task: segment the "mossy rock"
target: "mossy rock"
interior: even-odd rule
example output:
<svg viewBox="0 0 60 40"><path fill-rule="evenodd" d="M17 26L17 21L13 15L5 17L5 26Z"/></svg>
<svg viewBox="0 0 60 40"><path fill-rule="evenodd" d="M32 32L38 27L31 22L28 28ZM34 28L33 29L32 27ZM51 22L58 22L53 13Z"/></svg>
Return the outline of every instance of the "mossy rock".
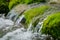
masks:
<svg viewBox="0 0 60 40"><path fill-rule="evenodd" d="M28 25L32 20L33 18L39 16L40 14L40 17L43 13L44 15L44 12L50 8L49 6L45 5L37 7L36 7L28 10L24 12L25 17L26 21L25 23ZM37 18L37 20L38 20L38 19ZM37 22L36 21L36 23L37 23Z"/></svg>
<svg viewBox="0 0 60 40"><path fill-rule="evenodd" d="M34 3L45 2L45 0L10 0L9 5L9 9L11 9L18 4L29 4Z"/></svg>
<svg viewBox="0 0 60 40"><path fill-rule="evenodd" d="M60 12L56 12L58 13L52 14L49 16L48 16L46 20L44 20L41 32L44 34L48 34L52 36L53 38L57 38L58 39L59 38L60 40L59 36L60 38Z"/></svg>
<svg viewBox="0 0 60 40"><path fill-rule="evenodd" d="M8 5L8 1L4 0L0 0L0 13L7 13L9 10Z"/></svg>

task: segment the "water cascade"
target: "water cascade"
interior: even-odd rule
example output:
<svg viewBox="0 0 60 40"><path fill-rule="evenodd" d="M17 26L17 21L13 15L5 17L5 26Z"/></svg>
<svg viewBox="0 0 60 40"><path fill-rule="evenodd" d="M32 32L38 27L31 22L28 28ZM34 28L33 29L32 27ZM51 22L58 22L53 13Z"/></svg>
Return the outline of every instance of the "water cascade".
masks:
<svg viewBox="0 0 60 40"><path fill-rule="evenodd" d="M30 27L26 30L26 29L24 29L25 28L20 26L20 29L17 24L14 24L14 22L9 19L7 20L7 19L0 18L1 19L0 21L2 22L1 24L4 26L2 27L4 33L6 34L2 35L2 37L0 38L0 40L46 40L46 38L48 38L49 37L50 38L50 36L47 35L42 35L39 32L36 32L36 31L38 31L38 29L41 29L39 28L41 25L40 23L38 23L39 25L36 26L36 28L35 28L35 32L32 31L32 30L30 30L31 29L31 26L32 24L30 25ZM21 16L21 18L19 19L19 22L21 21L22 18L23 18L23 16ZM3 25L3 21L7 24ZM2 21L2 19L4 20ZM18 23L17 21L16 23ZM15 25L17 25L17 27ZM6 28L5 26L7 26ZM5 27L4 29L3 27ZM38 28L36 29L36 28ZM5 20L6 20L6 21ZM20 24L20 23L19 23ZM40 25L40 26L39 26ZM16 28L15 27L16 27ZM7 30L8 30L8 31ZM40 30L39 30L40 31ZM5 32L4 31L5 31ZM6 31L7 31L7 32Z"/></svg>
<svg viewBox="0 0 60 40"><path fill-rule="evenodd" d="M40 32L43 24L43 20L45 20L47 16L48 15L52 14L53 12L58 12L56 10L59 10L57 9L55 10L55 8L51 8L47 10L46 12L44 12L44 14L42 16L38 16L38 17L33 18L33 20L30 22L30 24L29 24L27 29L24 28L24 25L21 24L21 22L24 17L24 15L23 14L19 14L16 11L12 9L8 14L6 17L5 16L2 16L0 17L0 31L1 33L0 33L0 40L53 40L53 38L49 35L42 34ZM45 4L39 4L37 5L37 4L34 4L34 5L28 5L28 7L21 12L21 13L23 12L29 8L30 9L31 8L37 7L41 5L45 5ZM33 27L33 25L32 24L34 23L34 21L36 21L38 18L40 18L38 24L36 25L36 27ZM52 12L53 9L54 11ZM4 17L5 17L5 18ZM33 29L34 28L34 29Z"/></svg>

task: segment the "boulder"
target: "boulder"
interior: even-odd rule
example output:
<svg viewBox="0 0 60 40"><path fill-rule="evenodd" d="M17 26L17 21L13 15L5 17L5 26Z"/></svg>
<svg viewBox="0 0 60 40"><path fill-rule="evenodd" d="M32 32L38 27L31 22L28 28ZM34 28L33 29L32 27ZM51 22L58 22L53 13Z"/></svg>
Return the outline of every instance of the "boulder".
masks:
<svg viewBox="0 0 60 40"><path fill-rule="evenodd" d="M52 14L50 16L49 15L45 21L44 19L43 25L41 31L43 34L47 34L51 35L54 39L60 39L60 12L56 12L58 13Z"/></svg>

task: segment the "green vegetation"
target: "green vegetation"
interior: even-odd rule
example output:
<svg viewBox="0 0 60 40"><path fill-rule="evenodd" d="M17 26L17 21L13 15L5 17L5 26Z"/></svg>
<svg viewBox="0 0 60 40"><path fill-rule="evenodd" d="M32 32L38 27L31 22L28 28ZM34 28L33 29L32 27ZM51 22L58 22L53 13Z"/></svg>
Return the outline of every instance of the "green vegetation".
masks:
<svg viewBox="0 0 60 40"><path fill-rule="evenodd" d="M9 9L10 9L14 6L20 3L22 1L20 0L11 0L9 3Z"/></svg>
<svg viewBox="0 0 60 40"><path fill-rule="evenodd" d="M41 2L45 2L45 0L11 0L9 3L9 9L13 8L13 6L16 6L18 4L27 4L36 3L37 1L37 3Z"/></svg>
<svg viewBox="0 0 60 40"><path fill-rule="evenodd" d="M43 26L41 32L45 34L48 34L55 38L59 38L60 40L59 36L60 38L60 12L56 12L58 13L52 14L49 16L48 16L46 20L44 20Z"/></svg>
<svg viewBox="0 0 60 40"><path fill-rule="evenodd" d="M43 14L49 7L50 9L50 7L46 5L47 6L43 5L45 6L41 6L39 7L33 8L24 12L25 17L26 21L26 24L29 24L32 20L33 18Z"/></svg>
<svg viewBox="0 0 60 40"><path fill-rule="evenodd" d="M5 0L0 0L0 13L7 13L9 11L8 6L8 2Z"/></svg>

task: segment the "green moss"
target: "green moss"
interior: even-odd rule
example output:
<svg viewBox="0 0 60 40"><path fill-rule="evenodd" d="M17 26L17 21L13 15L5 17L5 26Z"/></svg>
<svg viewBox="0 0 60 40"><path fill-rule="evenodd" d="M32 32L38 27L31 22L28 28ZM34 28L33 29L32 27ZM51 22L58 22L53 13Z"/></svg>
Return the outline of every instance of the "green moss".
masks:
<svg viewBox="0 0 60 40"><path fill-rule="evenodd" d="M32 20L33 18L43 14L48 8L51 8L49 6L45 6L44 4L44 6L33 8L29 10L24 12L24 13L26 20L26 24L29 24Z"/></svg>
<svg viewBox="0 0 60 40"><path fill-rule="evenodd" d="M60 37L60 12L53 14L49 16L48 16L46 20L44 20L43 26L41 32L47 34L52 35L52 37L56 38Z"/></svg>
<svg viewBox="0 0 60 40"><path fill-rule="evenodd" d="M18 0L11 0L9 3L9 9L10 9L14 6L20 3L22 1Z"/></svg>
<svg viewBox="0 0 60 40"><path fill-rule="evenodd" d="M0 0L0 13L7 13L9 11L8 6L8 2L5 0Z"/></svg>
<svg viewBox="0 0 60 40"><path fill-rule="evenodd" d="M9 9L13 8L13 6L16 6L18 4L27 4L36 3L37 1L37 3L41 2L45 2L45 0L11 0L9 4Z"/></svg>

